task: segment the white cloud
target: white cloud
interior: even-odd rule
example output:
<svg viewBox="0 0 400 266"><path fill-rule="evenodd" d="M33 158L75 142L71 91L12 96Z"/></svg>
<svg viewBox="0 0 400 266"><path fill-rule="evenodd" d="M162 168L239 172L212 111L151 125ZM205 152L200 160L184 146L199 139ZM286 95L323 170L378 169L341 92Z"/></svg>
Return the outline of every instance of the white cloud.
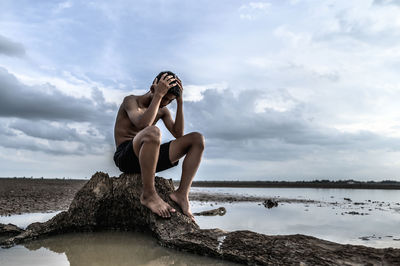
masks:
<svg viewBox="0 0 400 266"><path fill-rule="evenodd" d="M184 85L184 96L183 96L185 101L192 101L194 102L199 101L203 99L203 94L206 90L211 89L215 89L218 91L222 91L226 89L227 89L227 83L214 83L216 84L198 85Z"/></svg>
<svg viewBox="0 0 400 266"><path fill-rule="evenodd" d="M239 10L258 9L261 10L268 10L268 9L271 5L270 3L266 2L251 2L247 4L245 4L239 7Z"/></svg>
<svg viewBox="0 0 400 266"><path fill-rule="evenodd" d="M252 2L245 4L241 5L238 9L240 13L240 15L239 15L241 19L253 20L257 18L258 16L266 14L269 9L271 5L269 2Z"/></svg>
<svg viewBox="0 0 400 266"><path fill-rule="evenodd" d="M291 110L296 107L297 104L299 104L299 101L289 94L288 90L283 89L279 90L271 90L260 96L260 98L255 101L255 113L265 112L266 109L269 109L280 112L286 112Z"/></svg>
<svg viewBox="0 0 400 266"><path fill-rule="evenodd" d="M64 1L66 2L61 2L55 7L53 12L56 14L57 14L63 11L63 10L71 8L73 6L73 2L71 1Z"/></svg>
<svg viewBox="0 0 400 266"><path fill-rule="evenodd" d="M278 38L282 38L285 43L295 48L298 48L304 46L309 46L311 43L311 36L309 33L295 32L291 31L286 28L286 26L280 26L276 29L275 29L274 33Z"/></svg>

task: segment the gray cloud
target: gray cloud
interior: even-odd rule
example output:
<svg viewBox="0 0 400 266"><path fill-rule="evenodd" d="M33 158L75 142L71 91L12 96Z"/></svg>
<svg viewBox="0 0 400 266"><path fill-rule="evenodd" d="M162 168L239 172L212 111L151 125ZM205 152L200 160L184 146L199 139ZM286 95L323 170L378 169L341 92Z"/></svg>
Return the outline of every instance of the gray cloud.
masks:
<svg viewBox="0 0 400 266"><path fill-rule="evenodd" d="M5 137L3 136L8 137L13 137L17 135L14 132L4 125L0 124L0 136Z"/></svg>
<svg viewBox="0 0 400 266"><path fill-rule="evenodd" d="M1 146L27 149L35 151L39 150L55 154L83 154L88 153L97 154L101 153L104 145L113 145L113 125L117 108L116 104L106 102L102 93L98 88L92 88L92 99L86 98L78 98L66 95L50 84L46 84L40 87L31 87L21 83L11 74L7 72L4 68L0 68L0 117L14 120L9 125L0 129L0 134L4 136L15 134L11 141L4 141L0 142ZM77 123L85 123L89 125L89 129L84 131L79 131L67 125L70 123ZM75 143L70 146L76 149L64 148L61 144L57 149L57 143L61 141ZM50 144L45 144L35 139L42 139L50 141ZM34 139L28 140L22 136L33 138Z"/></svg>
<svg viewBox="0 0 400 266"><path fill-rule="evenodd" d="M264 112L257 113L254 109L257 100L267 92L254 90L242 92L236 97L227 90L220 92L213 90L206 90L202 100L197 102L185 102L185 108L186 120L189 125L189 131L198 131L204 134L207 146L206 155L212 158L224 158L254 160L281 161L297 158L309 154L327 154L338 151L356 151L360 152L378 149L385 149L391 151L400 151L399 139L385 137L366 131L362 131L354 134L340 132L336 129L322 126L304 118L304 106L299 103L292 109L282 112L266 108Z"/></svg>
<svg viewBox="0 0 400 266"><path fill-rule="evenodd" d="M39 135L36 133L32 133L24 129L23 131L15 130L4 125L0 125L0 146L13 149L20 150L40 151L47 154L56 155L84 155L90 153L94 153L86 147L85 143L80 143L75 141L54 140L54 138L48 138L44 139L47 141L38 141L30 135ZM49 137L49 133L45 133L48 130L39 124L36 126L42 128L42 131ZM26 131L29 134L25 134Z"/></svg>
<svg viewBox="0 0 400 266"><path fill-rule="evenodd" d="M1 35L0 36L0 54L2 54L10 56L23 57L25 54L25 49L23 45L19 43L11 41L11 40Z"/></svg>
<svg viewBox="0 0 400 266"><path fill-rule="evenodd" d="M396 0L375 0L371 3L377 5L395 5L399 6L400 5L400 1Z"/></svg>
<svg viewBox="0 0 400 266"><path fill-rule="evenodd" d="M17 130L22 132L28 136L44 139L50 140L69 141L81 141L82 139L80 135L76 129L63 125L58 127L53 125L47 121L34 121L18 119L18 120L10 124L9 128Z"/></svg>
<svg viewBox="0 0 400 266"><path fill-rule="evenodd" d="M86 149L85 149L83 144L79 144L77 148L71 149L67 149L58 145L54 145L50 146L42 145L38 143L31 141L20 141L16 139L10 139L12 140L5 141L1 140L0 145L6 148L11 148L19 150L23 149L32 151L43 152L47 154L56 155L86 155L88 154Z"/></svg>
<svg viewBox="0 0 400 266"><path fill-rule="evenodd" d="M64 94L55 87L50 84L45 84L40 88L27 86L21 83L11 74L7 72L4 68L0 68L0 86L2 89L0 92L0 116L5 117L16 117L32 119L63 120L78 121L76 122L94 121L103 116L109 116L107 111L111 108L116 108L116 105L108 105L104 103L104 97L100 103L96 103L87 98L77 98L70 96ZM105 110L101 108L107 108Z"/></svg>

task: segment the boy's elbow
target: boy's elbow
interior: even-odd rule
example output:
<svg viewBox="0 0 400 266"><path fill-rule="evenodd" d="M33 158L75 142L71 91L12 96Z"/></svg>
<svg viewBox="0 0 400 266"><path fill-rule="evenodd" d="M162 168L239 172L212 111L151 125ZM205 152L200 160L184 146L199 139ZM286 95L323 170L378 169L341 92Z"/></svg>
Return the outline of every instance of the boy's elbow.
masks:
<svg viewBox="0 0 400 266"><path fill-rule="evenodd" d="M183 132L175 132L174 137L177 138L182 137L183 136Z"/></svg>
<svg viewBox="0 0 400 266"><path fill-rule="evenodd" d="M151 125L152 124L146 123L144 124L143 124L138 128L141 130Z"/></svg>

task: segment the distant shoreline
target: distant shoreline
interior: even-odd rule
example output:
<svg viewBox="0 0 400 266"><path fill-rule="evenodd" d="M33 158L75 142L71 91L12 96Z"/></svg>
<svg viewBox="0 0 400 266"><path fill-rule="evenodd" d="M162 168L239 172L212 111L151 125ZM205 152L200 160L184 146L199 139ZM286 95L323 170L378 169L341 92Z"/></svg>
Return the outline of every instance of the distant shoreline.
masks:
<svg viewBox="0 0 400 266"><path fill-rule="evenodd" d="M370 181L364 182L349 180L340 181L318 180L312 181L193 181L192 187L216 187L239 188L310 188L333 189L373 189L396 190L400 190L400 182L394 181L378 181L380 182ZM0 177L0 181L22 180L37 182L53 183L57 184L70 183L74 184L85 183L90 179L48 178L12 177ZM174 185L179 185L179 180L173 180Z"/></svg>
<svg viewBox="0 0 400 266"><path fill-rule="evenodd" d="M191 187L219 187L242 188L311 188L334 189L375 189L396 190L400 190L400 182L335 182L330 182L298 181L294 182L278 181L194 181ZM180 181L174 181L174 184L178 185Z"/></svg>

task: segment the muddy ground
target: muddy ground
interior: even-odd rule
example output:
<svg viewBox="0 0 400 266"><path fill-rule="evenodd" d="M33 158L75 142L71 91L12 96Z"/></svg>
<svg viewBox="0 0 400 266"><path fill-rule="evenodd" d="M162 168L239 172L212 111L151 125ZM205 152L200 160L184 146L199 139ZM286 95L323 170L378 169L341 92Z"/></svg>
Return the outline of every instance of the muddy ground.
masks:
<svg viewBox="0 0 400 266"><path fill-rule="evenodd" d="M69 206L75 194L88 180L74 180L52 179L41 179L19 178L0 178L0 215L7 215L34 212L44 212L68 209Z"/></svg>
<svg viewBox="0 0 400 266"><path fill-rule="evenodd" d="M37 212L48 212L62 210L67 210L74 197L75 193L88 181L86 180L56 179L7 178L0 178L0 215L6 215ZM391 203L366 200L363 202L353 202L349 199L345 198L338 202L322 202L313 200L299 199L261 197L249 196L233 194L227 194L195 192L190 194L190 201L210 202L223 202L227 203L242 202L258 202L259 205L266 202L271 199L280 203L303 203L307 208L308 204L316 204L320 207L325 206L330 206L339 207L343 210L342 215L368 215L368 212L374 210L387 210L391 209L397 212L400 211L400 203Z"/></svg>
<svg viewBox="0 0 400 266"><path fill-rule="evenodd" d="M37 212L46 212L62 210L66 210L72 201L76 192L88 181L86 180L52 179L11 178L0 178L0 215L6 215L26 213ZM190 193L190 200L194 201L209 202L262 202L268 200L268 197L258 197L224 194L196 193ZM316 203L314 201L293 199L285 199L279 198L280 202Z"/></svg>

